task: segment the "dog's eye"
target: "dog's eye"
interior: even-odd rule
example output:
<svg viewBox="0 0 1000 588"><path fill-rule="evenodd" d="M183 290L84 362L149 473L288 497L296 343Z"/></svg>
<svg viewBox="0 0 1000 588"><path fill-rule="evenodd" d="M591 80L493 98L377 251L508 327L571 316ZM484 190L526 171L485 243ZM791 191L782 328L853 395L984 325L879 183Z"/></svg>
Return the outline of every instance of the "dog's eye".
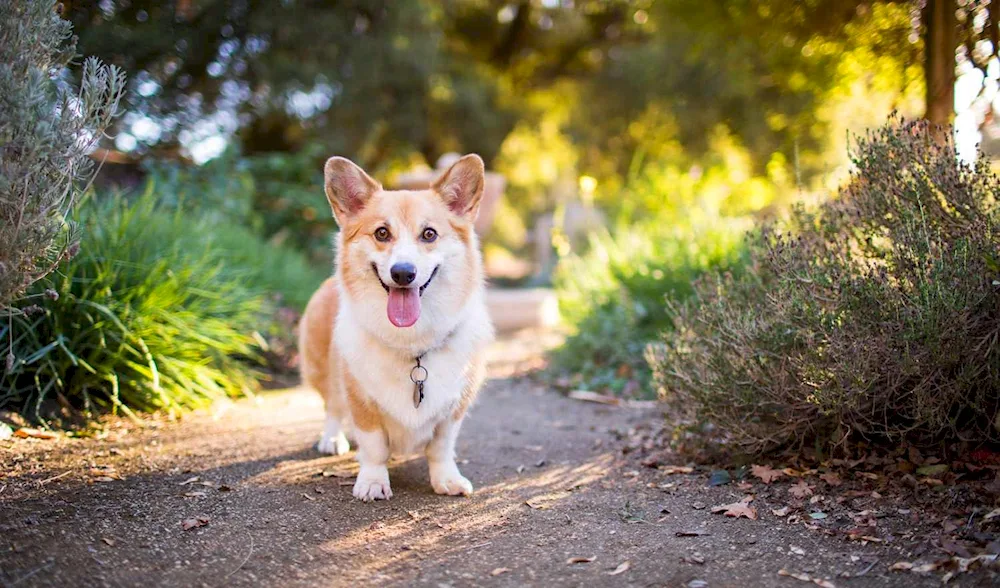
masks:
<svg viewBox="0 0 1000 588"><path fill-rule="evenodd" d="M389 231L386 227L380 227L375 231L374 235L377 241L384 242L388 241L390 239L391 235Z"/></svg>
<svg viewBox="0 0 1000 588"><path fill-rule="evenodd" d="M432 228L427 228L422 232L421 237L422 241L429 243L435 241L438 236L437 231Z"/></svg>

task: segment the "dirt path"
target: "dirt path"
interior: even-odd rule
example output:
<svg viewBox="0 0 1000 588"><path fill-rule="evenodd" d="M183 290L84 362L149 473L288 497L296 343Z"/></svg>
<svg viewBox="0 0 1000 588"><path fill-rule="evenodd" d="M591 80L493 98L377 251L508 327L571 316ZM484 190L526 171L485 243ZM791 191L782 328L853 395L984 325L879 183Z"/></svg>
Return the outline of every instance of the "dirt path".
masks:
<svg viewBox="0 0 1000 588"><path fill-rule="evenodd" d="M270 393L253 402L239 402L221 416L197 415L180 424L111 431L105 439L2 442L0 450L0 583L7 586L79 586L370 585L466 586L470 585L747 586L809 586L803 581L777 575L780 569L826 579L838 586L939 585L939 577L887 571L890 563L911 557L902 547L848 542L766 514L756 521L723 517L703 507L735 501L744 494L735 488L706 488L704 476L666 475L622 456L620 439L631 426L657 416L647 411L573 401L524 379L502 377L513 372L511 362L494 362L492 378L458 443L463 472L477 487L469 499L439 497L431 493L423 460L400 461L391 467L394 499L366 505L351 498L351 478L338 476L356 471L351 457L323 457L312 449L322 421L319 399L301 389ZM980 585L987 577L964 575L955 584ZM184 520L206 524L183 530ZM576 558L596 558L588 563L566 563Z"/></svg>

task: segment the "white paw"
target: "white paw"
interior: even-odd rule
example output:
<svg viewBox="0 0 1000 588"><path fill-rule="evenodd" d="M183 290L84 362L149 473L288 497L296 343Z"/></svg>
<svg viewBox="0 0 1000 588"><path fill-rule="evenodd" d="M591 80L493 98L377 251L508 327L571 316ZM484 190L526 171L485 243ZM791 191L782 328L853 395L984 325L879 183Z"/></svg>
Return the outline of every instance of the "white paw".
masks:
<svg viewBox="0 0 1000 588"><path fill-rule="evenodd" d="M325 454L340 455L344 455L350 451L350 445L344 433L340 432L335 435L330 435L324 432L316 446L318 451Z"/></svg>
<svg viewBox="0 0 1000 588"><path fill-rule="evenodd" d="M372 474L360 472L353 488L353 493L354 497L365 502L377 500L387 500L392 497L392 493L387 472Z"/></svg>
<svg viewBox="0 0 1000 588"><path fill-rule="evenodd" d="M435 492L439 494L456 496L459 495L467 496L471 495L473 491L473 487L470 481L461 474L456 465L452 464L436 465L431 466L430 471L431 484Z"/></svg>

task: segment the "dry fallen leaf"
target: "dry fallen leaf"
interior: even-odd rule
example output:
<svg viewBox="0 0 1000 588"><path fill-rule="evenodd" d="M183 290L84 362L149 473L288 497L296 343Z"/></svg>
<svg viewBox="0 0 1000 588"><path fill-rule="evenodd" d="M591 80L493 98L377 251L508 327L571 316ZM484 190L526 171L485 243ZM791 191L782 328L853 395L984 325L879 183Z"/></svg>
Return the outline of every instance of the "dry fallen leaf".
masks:
<svg viewBox="0 0 1000 588"><path fill-rule="evenodd" d="M779 517L783 517L788 515L791 509L787 506L777 509L771 509L772 514Z"/></svg>
<svg viewBox="0 0 1000 588"><path fill-rule="evenodd" d="M351 472L340 470L323 470L321 473L323 477L352 478L356 476Z"/></svg>
<svg viewBox="0 0 1000 588"><path fill-rule="evenodd" d="M1000 518L1000 507L991 511L984 516L983 522L989 522L995 519Z"/></svg>
<svg viewBox="0 0 1000 588"><path fill-rule="evenodd" d="M200 516L195 518L185 519L182 523L182 528L186 531L191 529L208 525L209 521L209 517Z"/></svg>
<svg viewBox="0 0 1000 588"><path fill-rule="evenodd" d="M789 494L800 499L813 495L812 487L804 480L800 480L800 481L788 489Z"/></svg>
<svg viewBox="0 0 1000 588"><path fill-rule="evenodd" d="M833 472L829 472L819 476L821 479L831 486L835 487L842 485L842 481L838 474Z"/></svg>
<svg viewBox="0 0 1000 588"><path fill-rule="evenodd" d="M22 427L14 431L14 435L21 438L33 438L45 440L52 440L58 438L58 434L53 432L34 428Z"/></svg>
<svg viewBox="0 0 1000 588"><path fill-rule="evenodd" d="M752 474L762 480L764 483L769 484L778 478L784 475L784 472L777 470L765 465L752 465L751 470Z"/></svg>
<svg viewBox="0 0 1000 588"><path fill-rule="evenodd" d="M548 504L540 504L536 502L532 502L533 499L528 499L523 503L533 509L537 509L542 510L550 508Z"/></svg>
<svg viewBox="0 0 1000 588"><path fill-rule="evenodd" d="M586 390L574 390L569 393L568 396L573 399L611 405L621 405L621 399L613 396L609 396Z"/></svg>
<svg viewBox="0 0 1000 588"><path fill-rule="evenodd" d="M607 574L613 576L619 575L627 571L630 567L630 561L624 561L612 571Z"/></svg>
<svg viewBox="0 0 1000 588"><path fill-rule="evenodd" d="M490 572L491 577L492 576L498 576L500 575L512 571L508 568L504 567L499 567L494 569Z"/></svg>
<svg viewBox="0 0 1000 588"><path fill-rule="evenodd" d="M575 557L568 559L566 563L569 564L590 563L596 560L596 556L589 557Z"/></svg>
<svg viewBox="0 0 1000 588"><path fill-rule="evenodd" d="M666 475L677 474L688 474L693 473L694 469L692 467L682 466L661 466L659 469L660 472Z"/></svg>
<svg viewBox="0 0 1000 588"><path fill-rule="evenodd" d="M102 541L108 545L113 547L115 545L115 541L113 539L107 538L102 538Z"/></svg>
<svg viewBox="0 0 1000 588"><path fill-rule="evenodd" d="M793 578L805 582L809 582L817 585L823 588L836 588L834 584L826 580L819 578L815 578L803 573L799 573L791 572L783 568L778 573L778 575Z"/></svg>
<svg viewBox="0 0 1000 588"><path fill-rule="evenodd" d="M753 496L749 495L739 501L731 504L717 506L712 508L711 512L716 514L721 512L726 516L737 518L744 517L753 520L757 520L757 511L748 504L753 500Z"/></svg>

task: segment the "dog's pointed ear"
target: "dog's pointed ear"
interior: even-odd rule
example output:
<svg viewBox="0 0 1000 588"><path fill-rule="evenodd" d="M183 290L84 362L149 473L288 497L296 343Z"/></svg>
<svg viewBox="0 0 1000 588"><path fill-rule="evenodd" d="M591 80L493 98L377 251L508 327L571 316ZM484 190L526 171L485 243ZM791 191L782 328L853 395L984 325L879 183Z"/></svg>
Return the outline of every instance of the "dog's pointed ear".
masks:
<svg viewBox="0 0 1000 588"><path fill-rule="evenodd" d="M433 190L439 194L451 211L470 220L476 220L485 185L485 169L483 161L478 155L470 154L462 157L449 168L432 186Z"/></svg>
<svg viewBox="0 0 1000 588"><path fill-rule="evenodd" d="M325 191L332 210L339 224L343 224L347 219L361 211L372 196L381 189L381 185L369 176L365 171L348 159L334 156L328 159L324 167L324 179Z"/></svg>

